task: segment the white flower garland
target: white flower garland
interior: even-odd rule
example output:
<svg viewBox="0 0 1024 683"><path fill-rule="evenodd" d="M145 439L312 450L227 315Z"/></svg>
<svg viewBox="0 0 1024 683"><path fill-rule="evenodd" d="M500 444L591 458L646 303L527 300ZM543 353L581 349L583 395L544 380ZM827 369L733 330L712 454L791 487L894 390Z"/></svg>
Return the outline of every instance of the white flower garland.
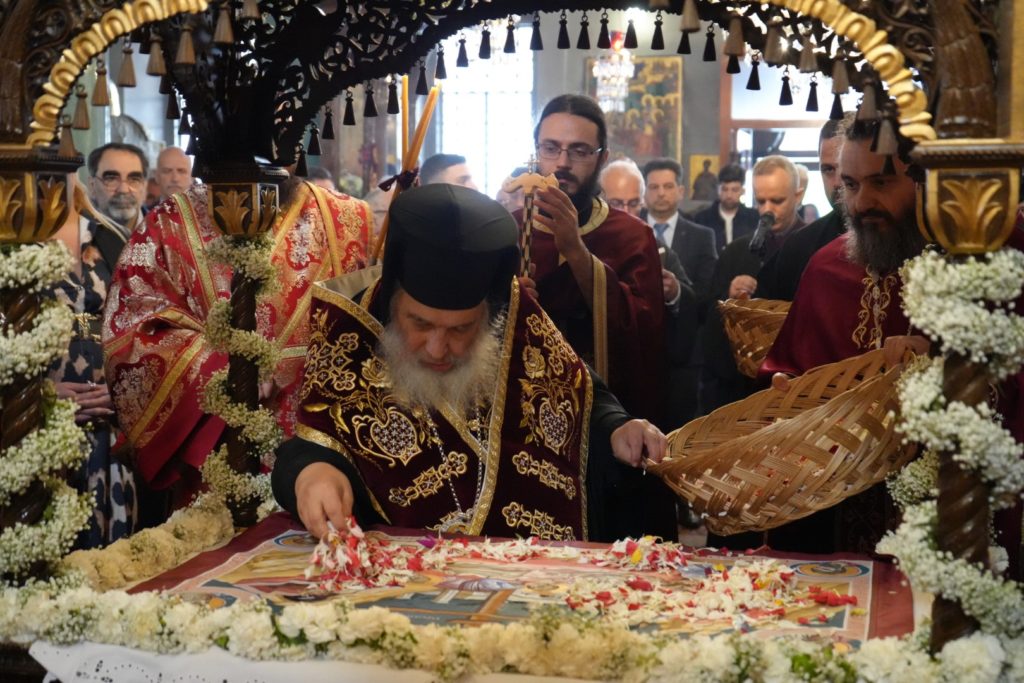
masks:
<svg viewBox="0 0 1024 683"><path fill-rule="evenodd" d="M22 491L33 481L41 476L78 464L86 457L88 445L84 432L75 422L76 404L71 400L57 400L45 409L44 424L30 433L17 444L0 453L0 503L0 507L10 503L11 496Z"/></svg>
<svg viewBox="0 0 1024 683"><path fill-rule="evenodd" d="M203 481L207 483L213 491L229 499L241 502L254 498L262 502L273 499L270 476L269 474L250 475L237 472L227 462L228 450L226 444L220 447L217 451L209 455L201 468Z"/></svg>
<svg viewBox="0 0 1024 683"><path fill-rule="evenodd" d="M260 294L265 295L275 290L279 286L274 265L269 257L273 246L271 233L262 233L253 238L238 238L230 236L221 236L210 241L205 247L207 256L212 261L228 265L236 272L241 272L248 278L260 283Z"/></svg>
<svg viewBox="0 0 1024 683"><path fill-rule="evenodd" d="M1006 635L1011 638L1020 638L1024 633L1024 595L1016 584L995 577L985 568L974 566L961 559L935 549L933 540L936 505L933 500L904 510L904 523L897 530L886 535L877 546L878 552L897 556L903 572L911 578L917 589L927 591L959 602L966 613L975 618L986 633Z"/></svg>
<svg viewBox="0 0 1024 683"><path fill-rule="evenodd" d="M71 266L71 257L65 245L58 240L51 240L43 243L18 245L13 248L0 247L0 289L13 289L24 288L30 293L37 293L64 279Z"/></svg>
<svg viewBox="0 0 1024 683"><path fill-rule="evenodd" d="M283 439L283 433L273 413L265 408L249 409L242 404L232 402L225 392L227 369L222 369L212 375L205 388L202 399L202 407L204 411L218 415L231 427L240 428L242 437L253 445L253 448L261 457L274 451Z"/></svg>
<svg viewBox="0 0 1024 683"><path fill-rule="evenodd" d="M54 563L70 550L79 531L84 527L94 508L95 502L92 493L79 493L60 480L46 478L47 489L52 495L52 499L40 522L32 525L18 523L0 532L0 574L20 575L28 571L38 562Z"/></svg>
<svg viewBox="0 0 1024 683"><path fill-rule="evenodd" d="M424 670L448 681L467 675L503 672L602 680L649 681L916 681L927 682L1018 680L1024 660L1024 640L978 634L949 644L935 660L913 641L893 638L867 640L856 653L841 645L824 645L796 637L762 640L751 634L701 635L685 638L630 630L624 626L549 607L537 608L526 621L465 628L412 624L406 616L376 606L359 610L341 598L325 603L287 605L276 615L264 601L246 601L215 609L163 593L130 594L117 590L98 593L73 576L0 590L0 640L26 643L41 637L62 645L86 640L163 653L201 653L214 646L241 657L256 660L328 659Z"/></svg>
<svg viewBox="0 0 1024 683"><path fill-rule="evenodd" d="M1013 504L1014 497L1024 486L1024 446L1018 444L1008 431L995 422L995 413L986 403L971 407L959 401L947 402L942 392L943 358L934 358L918 362L904 374L900 381L901 429L907 439L923 443L928 449L936 451L955 451L954 459L972 469L978 470L992 489L992 504L998 508Z"/></svg>
<svg viewBox="0 0 1024 683"><path fill-rule="evenodd" d="M44 304L36 317L30 330L17 334L10 330L0 335L0 386L9 385L17 379L34 376L43 373L54 362L66 353L71 339L75 317L68 307L56 301L51 301Z"/></svg>
<svg viewBox="0 0 1024 683"><path fill-rule="evenodd" d="M1015 371L1024 361L1024 317L1011 312L1015 298L1020 296L1024 273L1024 253L1013 249L1005 249L959 263L950 262L934 251L927 251L903 266L903 307L915 326L940 341L944 352L954 352L967 357L977 363L988 363L993 376L1000 379ZM990 310L984 303L997 304Z"/></svg>
<svg viewBox="0 0 1024 683"><path fill-rule="evenodd" d="M62 559L61 564L63 571L82 574L92 588L98 591L120 588L131 582L146 580L174 567L201 551L221 545L235 535L231 515L224 503L223 498L212 493L205 493L199 495L188 507L175 511L167 521L157 527L144 529L119 540L103 549L91 549L75 551Z"/></svg>
<svg viewBox="0 0 1024 683"><path fill-rule="evenodd" d="M229 299L220 299L211 306L206 323L206 336L212 346L217 349L252 360L259 368L261 380L266 382L272 376L280 355L274 344L257 331L238 330L230 325L231 305Z"/></svg>
<svg viewBox="0 0 1024 683"><path fill-rule="evenodd" d="M931 450L926 450L921 456L908 464L902 469L887 479L887 486L890 494L901 511L937 496L938 474L938 456L936 452Z"/></svg>

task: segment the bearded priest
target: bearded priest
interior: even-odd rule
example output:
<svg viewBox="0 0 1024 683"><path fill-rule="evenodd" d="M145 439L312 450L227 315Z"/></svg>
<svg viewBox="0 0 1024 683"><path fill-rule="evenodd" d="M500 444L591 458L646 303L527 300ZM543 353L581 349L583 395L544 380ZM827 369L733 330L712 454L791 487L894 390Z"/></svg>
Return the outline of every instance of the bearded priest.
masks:
<svg viewBox="0 0 1024 683"><path fill-rule="evenodd" d="M643 476L645 464L663 459L666 437L646 420L633 419L573 350L516 276L519 260L517 223L500 204L471 189L436 183L404 192L390 208L389 231L379 279L370 270L350 274L316 286L313 293L310 340L295 437L280 447L272 476L277 502L298 517L313 535L324 536L329 521L339 528L353 511L362 523L506 537L533 535L548 539L603 540L644 533L645 522L629 510L614 510L603 504L626 479Z"/></svg>

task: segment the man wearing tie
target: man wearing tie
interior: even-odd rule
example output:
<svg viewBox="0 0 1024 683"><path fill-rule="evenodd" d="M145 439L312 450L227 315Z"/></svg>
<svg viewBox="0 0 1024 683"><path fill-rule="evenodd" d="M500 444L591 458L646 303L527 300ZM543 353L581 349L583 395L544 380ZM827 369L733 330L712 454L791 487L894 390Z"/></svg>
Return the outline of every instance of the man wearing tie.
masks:
<svg viewBox="0 0 1024 683"><path fill-rule="evenodd" d="M684 218L678 206L684 191L681 182L682 170L679 163L671 159L664 158L650 161L644 167L646 211L641 213L641 217L651 226L659 243L670 247L678 257L685 271L692 281L694 290L698 297L705 297L709 288L717 257L714 234L712 230Z"/></svg>

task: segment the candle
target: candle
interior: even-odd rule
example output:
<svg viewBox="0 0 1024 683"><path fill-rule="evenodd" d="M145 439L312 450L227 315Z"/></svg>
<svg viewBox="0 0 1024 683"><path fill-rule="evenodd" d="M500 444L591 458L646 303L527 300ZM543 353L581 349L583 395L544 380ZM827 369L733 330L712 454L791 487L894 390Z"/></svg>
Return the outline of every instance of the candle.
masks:
<svg viewBox="0 0 1024 683"><path fill-rule="evenodd" d="M429 94L422 114L420 118L411 144L403 155L402 166L402 171L410 171L418 165L418 159L428 126L439 95L440 84L434 84ZM383 247L386 237L388 225L388 215L382 222L381 229L371 255L371 263L375 263L381 258ZM396 183L391 199L392 204L402 191L402 186Z"/></svg>
<svg viewBox="0 0 1024 683"><path fill-rule="evenodd" d="M409 109L408 84L408 75L402 75L401 91L402 100L401 107L401 136L402 144L401 155L403 166L408 152Z"/></svg>

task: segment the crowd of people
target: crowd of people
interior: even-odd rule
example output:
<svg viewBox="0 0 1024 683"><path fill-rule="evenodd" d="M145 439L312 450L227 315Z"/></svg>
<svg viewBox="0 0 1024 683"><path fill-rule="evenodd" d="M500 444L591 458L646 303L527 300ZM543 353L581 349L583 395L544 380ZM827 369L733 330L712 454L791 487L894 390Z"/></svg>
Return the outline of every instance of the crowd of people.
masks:
<svg viewBox="0 0 1024 683"><path fill-rule="evenodd" d="M277 500L317 535L353 511L366 522L479 534L606 540L647 533L675 539L679 524L700 524L645 467L665 455L665 433L776 381L914 333L900 311L899 266L924 248L914 210L920 173L905 151L890 159L871 151L871 126L849 116L823 126L818 147L821 179L833 211L816 220L803 203L809 175L782 155L763 156L750 170L754 206L742 205L748 172L734 163L701 175L701 196L718 196L694 214L682 211L687 188L678 159L652 159L641 167L609 147L605 118L594 99L564 94L549 101L539 116L533 140L538 173L558 181L533 193L529 236L523 238L523 196L503 191L493 200L478 192L465 157L447 152L422 161L418 182L391 203L390 192L375 190L362 201L336 192L329 174L288 185L276 227L274 258L285 286L258 316L261 331L285 352L272 389L265 397L289 438L277 453L272 477ZM210 305L230 292L230 271L205 258L204 248L215 236L201 184L192 184L186 155L171 147L159 155L154 176L163 200L144 210L148 160L131 145L109 144L89 155L89 196L64 234L79 259L58 293L81 315L81 330L55 376L59 393L79 401L81 421L92 422L92 453L82 485L96 491L99 512L84 544L99 545L163 518L202 487L197 470L223 433L224 423L202 411L198 398L205 379L227 362L205 342L204 327ZM869 501L855 501L796 525L741 541L809 552L867 551L889 525L884 490ZM792 310L756 381L738 374L717 310L717 300L755 297L792 300ZM368 241L389 210L389 229L379 276L365 277ZM1019 552L1019 516L1015 534L1003 544ZM1019 401L1019 380L1000 399ZM1024 424L1008 424L1020 440Z"/></svg>

